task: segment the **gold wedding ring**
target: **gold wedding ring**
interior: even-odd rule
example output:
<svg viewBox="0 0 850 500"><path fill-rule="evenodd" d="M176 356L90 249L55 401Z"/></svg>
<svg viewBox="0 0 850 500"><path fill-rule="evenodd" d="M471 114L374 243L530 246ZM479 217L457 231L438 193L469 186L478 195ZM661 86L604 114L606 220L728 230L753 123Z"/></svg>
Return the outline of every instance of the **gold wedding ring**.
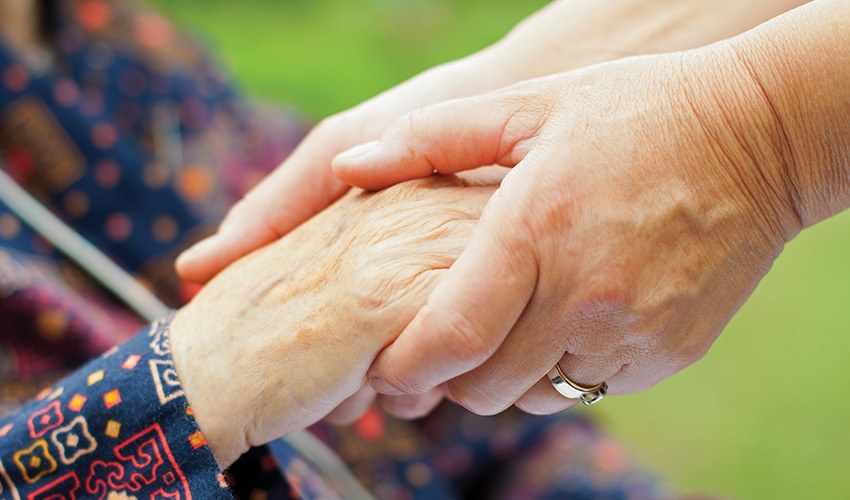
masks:
<svg viewBox="0 0 850 500"><path fill-rule="evenodd" d="M565 375L560 366L556 363L555 367L550 371L548 375L554 387L560 394L569 399L580 399L584 405L589 405L595 403L604 398L607 393L608 387L607 383L603 382L593 387L584 387L572 381Z"/></svg>

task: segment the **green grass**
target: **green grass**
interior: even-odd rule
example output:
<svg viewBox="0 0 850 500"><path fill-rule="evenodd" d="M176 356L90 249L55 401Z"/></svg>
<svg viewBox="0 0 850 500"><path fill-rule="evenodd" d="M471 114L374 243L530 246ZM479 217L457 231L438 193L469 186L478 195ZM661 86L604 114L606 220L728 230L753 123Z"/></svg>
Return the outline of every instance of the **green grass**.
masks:
<svg viewBox="0 0 850 500"><path fill-rule="evenodd" d="M792 243L704 360L645 393L609 399L589 411L606 423L611 432L631 445L646 462L684 489L752 499L850 499L850 482L844 474L850 459L850 402L850 354L850 215L845 214L805 232L798 240ZM459 57L495 41L518 20L547 2L540 0L521 2L502 0L272 0L228 1L156 0L166 13L212 40L231 69L250 92L299 107L315 119L346 108L432 65Z"/></svg>

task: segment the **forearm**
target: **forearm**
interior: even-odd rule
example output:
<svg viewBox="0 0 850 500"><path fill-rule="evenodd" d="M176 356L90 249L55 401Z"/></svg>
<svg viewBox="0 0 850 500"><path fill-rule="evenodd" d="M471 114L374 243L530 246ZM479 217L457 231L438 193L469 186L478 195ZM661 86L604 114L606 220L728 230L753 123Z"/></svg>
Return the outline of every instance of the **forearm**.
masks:
<svg viewBox="0 0 850 500"><path fill-rule="evenodd" d="M730 45L748 67L753 86L762 92L769 111L779 128L778 133L767 139L782 156L777 164L764 166L778 171L788 189L777 191L781 198L776 201L792 208L801 230L850 207L850 173L848 169L850 133L850 86L846 76L850 73L850 55L846 50L850 43L850 35L845 28L850 18L850 4L841 0L820 0L776 19L751 32L730 41Z"/></svg>
<svg viewBox="0 0 850 500"><path fill-rule="evenodd" d="M754 0L747 2L736 0L558 0L524 20L501 41L483 52L484 57L490 57L503 68L509 83L569 70L633 55L678 51L698 47L737 35L793 8L805 4L808 0Z"/></svg>

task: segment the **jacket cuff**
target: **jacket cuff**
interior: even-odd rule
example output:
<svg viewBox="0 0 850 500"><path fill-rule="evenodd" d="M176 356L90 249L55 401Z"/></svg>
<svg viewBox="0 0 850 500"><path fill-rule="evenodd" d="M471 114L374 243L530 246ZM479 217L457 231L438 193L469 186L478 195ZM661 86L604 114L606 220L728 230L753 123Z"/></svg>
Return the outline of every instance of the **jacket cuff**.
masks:
<svg viewBox="0 0 850 500"><path fill-rule="evenodd" d="M168 498L175 500L206 499L233 499L214 458L192 415L171 357L169 330L171 317L149 325L125 344L111 349L39 395L16 413L0 420L0 500L52 500L82 498L121 500Z"/></svg>

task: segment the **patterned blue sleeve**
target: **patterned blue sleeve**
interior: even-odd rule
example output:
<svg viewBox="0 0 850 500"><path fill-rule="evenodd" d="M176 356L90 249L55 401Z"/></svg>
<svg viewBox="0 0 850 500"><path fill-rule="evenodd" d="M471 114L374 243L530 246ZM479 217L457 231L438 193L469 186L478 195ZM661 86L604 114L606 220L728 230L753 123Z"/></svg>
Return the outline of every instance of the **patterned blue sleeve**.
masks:
<svg viewBox="0 0 850 500"><path fill-rule="evenodd" d="M171 357L169 337L169 319L152 324L126 343L103 354L42 393L16 413L0 421L0 500L69 500L87 498L102 500L148 500L233 499L210 450L189 409Z"/></svg>

